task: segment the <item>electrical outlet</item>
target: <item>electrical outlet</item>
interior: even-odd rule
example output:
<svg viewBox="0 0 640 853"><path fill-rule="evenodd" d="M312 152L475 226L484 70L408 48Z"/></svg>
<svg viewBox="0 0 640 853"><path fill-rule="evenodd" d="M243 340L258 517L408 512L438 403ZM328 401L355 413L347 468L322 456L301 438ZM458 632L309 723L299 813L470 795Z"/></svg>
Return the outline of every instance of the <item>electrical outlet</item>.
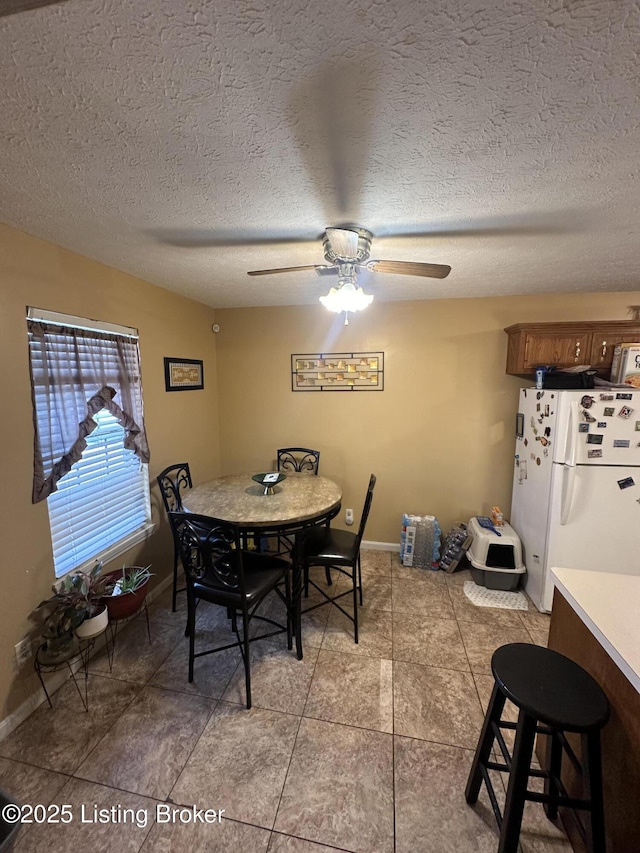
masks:
<svg viewBox="0 0 640 853"><path fill-rule="evenodd" d="M32 647L31 640L28 636L15 645L15 653L18 666L21 666L28 662L32 655Z"/></svg>
<svg viewBox="0 0 640 853"><path fill-rule="evenodd" d="M345 514L345 521L347 525L352 525L354 520L353 513L353 509L346 509Z"/></svg>

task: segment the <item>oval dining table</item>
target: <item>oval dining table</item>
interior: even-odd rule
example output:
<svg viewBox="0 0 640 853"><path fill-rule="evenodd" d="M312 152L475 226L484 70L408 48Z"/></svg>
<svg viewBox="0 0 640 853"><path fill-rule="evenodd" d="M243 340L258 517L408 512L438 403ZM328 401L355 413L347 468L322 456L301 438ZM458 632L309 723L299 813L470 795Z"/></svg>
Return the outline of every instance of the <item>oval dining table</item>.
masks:
<svg viewBox="0 0 640 853"><path fill-rule="evenodd" d="M184 511L205 515L238 525L245 540L253 536L257 538L294 535L308 528L326 524L337 515L341 508L342 492L340 485L327 478L307 473L287 473L285 479L270 488L268 494L263 484L253 480L255 472L222 476L198 485L183 495ZM292 555L293 573L292 595L294 604L293 617L298 658L302 659L301 628L301 612L302 573L294 547Z"/></svg>

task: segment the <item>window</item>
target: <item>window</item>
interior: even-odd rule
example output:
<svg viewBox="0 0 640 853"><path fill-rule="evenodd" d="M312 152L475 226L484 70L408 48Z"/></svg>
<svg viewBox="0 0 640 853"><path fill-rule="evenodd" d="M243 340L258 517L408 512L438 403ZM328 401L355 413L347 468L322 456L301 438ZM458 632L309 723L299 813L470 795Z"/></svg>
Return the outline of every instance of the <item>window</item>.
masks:
<svg viewBox="0 0 640 853"><path fill-rule="evenodd" d="M57 490L47 498L53 548L56 577L84 564L93 563L96 557L134 532L145 527L150 519L148 468L129 450L123 447L124 430L112 414L103 409L93 417L99 426L86 438L87 446L81 458L59 482Z"/></svg>
<svg viewBox="0 0 640 853"><path fill-rule="evenodd" d="M151 529L148 472L149 455L144 428L137 332L132 329L102 325L88 320L29 309L29 349L36 432L34 463L33 502L47 498L56 577L91 564L97 559L112 559L149 533Z"/></svg>

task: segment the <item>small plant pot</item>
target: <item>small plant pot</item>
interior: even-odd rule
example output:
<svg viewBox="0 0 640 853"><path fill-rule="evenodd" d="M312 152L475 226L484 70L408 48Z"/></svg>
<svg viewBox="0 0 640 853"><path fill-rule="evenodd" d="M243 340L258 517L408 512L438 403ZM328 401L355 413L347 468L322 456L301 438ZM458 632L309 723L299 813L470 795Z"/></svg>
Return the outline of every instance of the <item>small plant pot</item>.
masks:
<svg viewBox="0 0 640 853"><path fill-rule="evenodd" d="M142 606L146 597L148 589L148 580L134 592L121 593L117 595L105 596L100 599L106 604L110 622L125 619L135 614ZM103 575L104 581L116 581L122 577L122 571L118 570Z"/></svg>
<svg viewBox="0 0 640 853"><path fill-rule="evenodd" d="M97 615L85 619L75 630L76 636L80 639L92 639L105 631L109 621L109 615L108 610L105 605L102 610Z"/></svg>

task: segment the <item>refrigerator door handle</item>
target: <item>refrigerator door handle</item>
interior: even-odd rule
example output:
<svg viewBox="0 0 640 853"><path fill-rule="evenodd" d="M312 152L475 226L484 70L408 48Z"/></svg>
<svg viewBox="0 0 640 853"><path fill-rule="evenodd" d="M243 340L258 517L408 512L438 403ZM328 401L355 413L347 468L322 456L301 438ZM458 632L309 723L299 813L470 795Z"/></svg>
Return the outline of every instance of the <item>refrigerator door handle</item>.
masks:
<svg viewBox="0 0 640 853"><path fill-rule="evenodd" d="M578 402L575 400L570 403L570 405L565 451L565 465L572 466L576 466L576 459L578 432L577 425L579 422L579 411Z"/></svg>
<svg viewBox="0 0 640 853"><path fill-rule="evenodd" d="M561 502L560 523L564 527L568 522L570 513L572 506L574 493L576 470L575 465L563 465L563 477Z"/></svg>
<svg viewBox="0 0 640 853"><path fill-rule="evenodd" d="M575 400L570 403L565 452L565 461L563 467L563 477L561 501L560 524L564 527L568 522L573 501L576 471L576 461L579 414L578 402Z"/></svg>

